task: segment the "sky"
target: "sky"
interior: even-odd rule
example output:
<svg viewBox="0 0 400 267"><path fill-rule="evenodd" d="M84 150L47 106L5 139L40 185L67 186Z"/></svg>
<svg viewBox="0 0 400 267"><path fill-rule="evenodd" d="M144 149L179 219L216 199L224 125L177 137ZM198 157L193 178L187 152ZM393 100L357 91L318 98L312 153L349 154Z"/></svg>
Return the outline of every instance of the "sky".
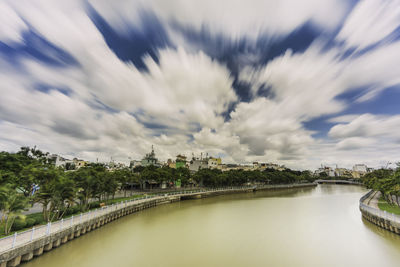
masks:
<svg viewBox="0 0 400 267"><path fill-rule="evenodd" d="M154 147L159 160L174 159L177 154L200 156L200 153L221 157L225 163L273 162L297 169L314 169L322 165L349 167L359 163L378 168L400 160L400 0L394 0L279 0L144 0L75 0L63 1L41 0L2 0L0 6L0 150L16 151L22 146L36 146L41 150L66 156L100 161L140 159Z"/></svg>

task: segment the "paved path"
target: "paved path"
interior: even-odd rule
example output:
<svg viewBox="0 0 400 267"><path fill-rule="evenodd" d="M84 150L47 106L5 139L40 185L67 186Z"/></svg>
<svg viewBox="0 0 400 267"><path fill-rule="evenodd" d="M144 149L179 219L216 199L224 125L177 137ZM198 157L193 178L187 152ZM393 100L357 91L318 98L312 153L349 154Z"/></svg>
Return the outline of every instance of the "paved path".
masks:
<svg viewBox="0 0 400 267"><path fill-rule="evenodd" d="M364 200L364 204L365 204L371 207L375 208L379 210L378 203L381 196L381 192L379 191L375 191L375 192L371 194L368 198Z"/></svg>

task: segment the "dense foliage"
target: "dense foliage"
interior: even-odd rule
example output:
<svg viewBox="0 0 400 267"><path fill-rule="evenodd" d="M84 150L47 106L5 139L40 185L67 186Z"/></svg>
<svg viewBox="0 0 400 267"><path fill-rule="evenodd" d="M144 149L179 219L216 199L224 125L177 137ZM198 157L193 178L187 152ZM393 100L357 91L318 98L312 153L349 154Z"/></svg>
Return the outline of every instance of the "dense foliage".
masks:
<svg viewBox="0 0 400 267"><path fill-rule="evenodd" d="M309 171L295 171L288 169L281 171L273 169L267 169L263 171L254 170L256 171L232 170L223 172L217 169L201 169L193 175L193 179L199 184L208 187L239 186L249 184L286 184L298 182L312 182L314 179Z"/></svg>
<svg viewBox="0 0 400 267"><path fill-rule="evenodd" d="M34 148L23 147L20 151L16 153L0 152L0 210L2 215L0 225L6 235L12 230L19 230L18 224L22 227L31 226L32 224L50 221L62 218L63 216L80 211L86 211L89 207L89 202L96 199L100 201L106 200L111 197L119 190L126 190L127 183L138 182L139 177L128 168L112 171L108 171L104 165L100 164L90 164L75 171L66 171L62 168L56 168L53 162L49 159L48 154ZM42 216L42 220L29 216L21 216L21 211L28 209L33 203L40 203L43 209Z"/></svg>
<svg viewBox="0 0 400 267"><path fill-rule="evenodd" d="M398 162L398 166L395 170L389 169L379 169L367 174L362 178L364 183L367 187L376 191L380 191L385 199L390 203L400 206L400 165Z"/></svg>

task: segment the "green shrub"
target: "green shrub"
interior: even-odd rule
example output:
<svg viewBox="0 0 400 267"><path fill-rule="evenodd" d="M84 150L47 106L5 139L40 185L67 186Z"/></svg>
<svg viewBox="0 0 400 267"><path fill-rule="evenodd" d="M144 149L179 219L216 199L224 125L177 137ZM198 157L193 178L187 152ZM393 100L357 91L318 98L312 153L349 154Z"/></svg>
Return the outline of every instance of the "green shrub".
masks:
<svg viewBox="0 0 400 267"><path fill-rule="evenodd" d="M69 216L80 212L81 211L81 207L79 205L75 205L75 206L70 207L65 211L64 216L65 218L65 216Z"/></svg>
<svg viewBox="0 0 400 267"><path fill-rule="evenodd" d="M25 223L26 221L26 226L24 227L31 227L35 225L36 225L36 220L33 218L26 218Z"/></svg>
<svg viewBox="0 0 400 267"><path fill-rule="evenodd" d="M78 213L81 211L81 206L77 205L72 207L73 213L73 214Z"/></svg>
<svg viewBox="0 0 400 267"><path fill-rule="evenodd" d="M32 213L34 214L30 214L26 215L26 219L25 219L27 223L27 225L29 224L28 219L31 223L33 219L34 220L34 224L31 226L39 224L43 224L44 222L43 216L42 213ZM28 225L27 227L29 227Z"/></svg>
<svg viewBox="0 0 400 267"><path fill-rule="evenodd" d="M12 231L18 231L24 228L25 228L27 223L26 223L25 219L18 217L17 217L14 222L11 228Z"/></svg>
<svg viewBox="0 0 400 267"><path fill-rule="evenodd" d="M100 202L93 202L89 204L89 208L92 209L101 207L100 206Z"/></svg>

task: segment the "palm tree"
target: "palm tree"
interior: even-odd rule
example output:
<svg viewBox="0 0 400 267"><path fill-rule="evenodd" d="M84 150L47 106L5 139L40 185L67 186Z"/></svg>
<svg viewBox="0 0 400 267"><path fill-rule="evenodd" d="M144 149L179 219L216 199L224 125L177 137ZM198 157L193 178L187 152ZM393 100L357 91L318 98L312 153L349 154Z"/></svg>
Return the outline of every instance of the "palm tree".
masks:
<svg viewBox="0 0 400 267"><path fill-rule="evenodd" d="M0 188L0 207L2 211L3 215L2 221L3 223L5 219L4 233L9 234L12 226L17 216L21 214L22 211L26 209L29 204L28 201L29 199L22 194L18 193L15 189L8 185Z"/></svg>

